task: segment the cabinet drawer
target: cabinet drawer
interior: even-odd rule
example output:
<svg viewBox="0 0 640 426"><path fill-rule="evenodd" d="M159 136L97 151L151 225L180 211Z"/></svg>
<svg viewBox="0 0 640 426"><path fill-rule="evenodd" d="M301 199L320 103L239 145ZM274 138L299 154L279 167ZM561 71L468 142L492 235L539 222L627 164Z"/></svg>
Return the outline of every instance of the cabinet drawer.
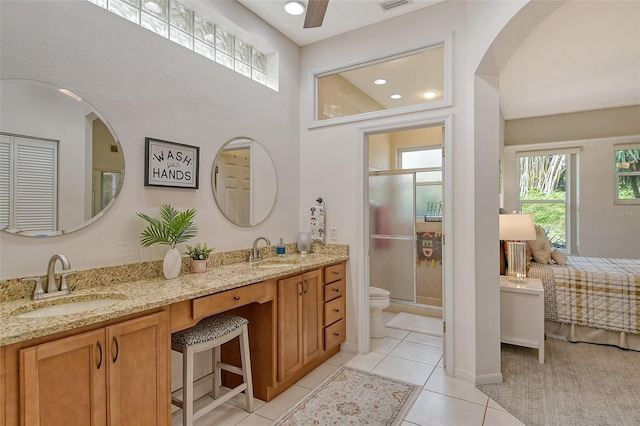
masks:
<svg viewBox="0 0 640 426"><path fill-rule="evenodd" d="M246 305L250 303L261 301L266 295L266 283L259 283L210 295L192 300L192 315L193 319L199 319L230 310L240 306Z"/></svg>
<svg viewBox="0 0 640 426"><path fill-rule="evenodd" d="M345 341L346 335L346 319L342 319L325 328L325 349L328 349Z"/></svg>
<svg viewBox="0 0 640 426"><path fill-rule="evenodd" d="M325 303L325 326L329 325L335 322L340 319L344 318L345 314L345 297L339 297L334 299L329 302Z"/></svg>
<svg viewBox="0 0 640 426"><path fill-rule="evenodd" d="M346 284L344 279L325 285L324 290L324 301L327 302L344 295L346 288Z"/></svg>
<svg viewBox="0 0 640 426"><path fill-rule="evenodd" d="M345 278L346 272L346 266L345 262L343 262L338 264L325 267L324 274L325 284L331 283Z"/></svg>

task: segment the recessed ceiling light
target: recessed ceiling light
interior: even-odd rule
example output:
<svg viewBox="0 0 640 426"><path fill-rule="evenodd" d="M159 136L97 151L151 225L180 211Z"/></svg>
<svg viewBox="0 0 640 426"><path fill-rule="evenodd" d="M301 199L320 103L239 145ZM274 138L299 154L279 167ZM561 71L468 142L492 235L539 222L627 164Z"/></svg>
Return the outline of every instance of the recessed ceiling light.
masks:
<svg viewBox="0 0 640 426"><path fill-rule="evenodd" d="M304 4L298 1L286 1L284 7L285 11L290 14L295 16L303 14L305 10L305 8Z"/></svg>
<svg viewBox="0 0 640 426"><path fill-rule="evenodd" d="M374 84L379 85L383 85L387 83L388 82L384 79L376 79L375 81L374 79Z"/></svg>
<svg viewBox="0 0 640 426"><path fill-rule="evenodd" d="M435 98L438 94L438 92L434 91L428 91L423 94L423 97L427 99L431 99Z"/></svg>
<svg viewBox="0 0 640 426"><path fill-rule="evenodd" d="M398 94L394 94L389 97L392 99L398 99L402 98L402 95Z"/></svg>

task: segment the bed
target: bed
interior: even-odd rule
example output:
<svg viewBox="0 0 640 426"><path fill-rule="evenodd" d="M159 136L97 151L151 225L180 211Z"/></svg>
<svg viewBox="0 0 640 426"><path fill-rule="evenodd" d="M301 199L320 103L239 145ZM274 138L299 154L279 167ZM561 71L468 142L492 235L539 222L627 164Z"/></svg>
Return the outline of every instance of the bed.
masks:
<svg viewBox="0 0 640 426"><path fill-rule="evenodd" d="M614 345L629 349L640 350L640 259L620 259L567 256L566 266L532 262L528 276L541 279L545 290L545 331L548 336L575 342L579 341Z"/></svg>
<svg viewBox="0 0 640 426"><path fill-rule="evenodd" d="M540 236L541 231L536 225L536 231L539 237L537 247L536 240L528 243L533 258L527 276L541 279L545 292L545 332L547 336L574 342L586 342L613 345L628 349L640 351L640 259L624 259L566 256L557 250L551 250L550 244L545 246L546 235Z"/></svg>

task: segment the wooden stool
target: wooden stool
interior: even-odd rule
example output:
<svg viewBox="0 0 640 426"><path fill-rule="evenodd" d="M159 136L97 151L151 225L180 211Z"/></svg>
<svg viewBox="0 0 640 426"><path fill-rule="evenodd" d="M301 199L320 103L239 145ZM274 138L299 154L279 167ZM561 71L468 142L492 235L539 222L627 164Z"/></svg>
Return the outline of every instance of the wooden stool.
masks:
<svg viewBox="0 0 640 426"><path fill-rule="evenodd" d="M246 399L246 411L253 412L253 393L248 336L248 320L242 317L222 314L218 314L204 319L192 327L172 334L172 350L183 353L183 396L181 400L172 396L172 404L183 409L183 426L191 426L194 420L227 401L234 396L244 391ZM214 400L193 414L194 395L193 391L194 385L193 374L194 354L209 349L213 349L213 372L197 380L196 384L211 377L213 381L213 392ZM239 336L241 361L242 368L221 362L220 355L220 346ZM243 377L243 382L222 396L219 396L221 384L221 370L228 371Z"/></svg>

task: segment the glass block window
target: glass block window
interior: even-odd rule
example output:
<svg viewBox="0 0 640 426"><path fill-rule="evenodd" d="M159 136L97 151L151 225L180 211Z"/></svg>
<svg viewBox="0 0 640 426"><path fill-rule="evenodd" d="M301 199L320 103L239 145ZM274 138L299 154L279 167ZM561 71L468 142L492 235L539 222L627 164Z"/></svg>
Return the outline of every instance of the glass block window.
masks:
<svg viewBox="0 0 640 426"><path fill-rule="evenodd" d="M197 53L266 86L268 82L267 71L268 55L228 31L188 8L176 0L87 0L138 25Z"/></svg>

